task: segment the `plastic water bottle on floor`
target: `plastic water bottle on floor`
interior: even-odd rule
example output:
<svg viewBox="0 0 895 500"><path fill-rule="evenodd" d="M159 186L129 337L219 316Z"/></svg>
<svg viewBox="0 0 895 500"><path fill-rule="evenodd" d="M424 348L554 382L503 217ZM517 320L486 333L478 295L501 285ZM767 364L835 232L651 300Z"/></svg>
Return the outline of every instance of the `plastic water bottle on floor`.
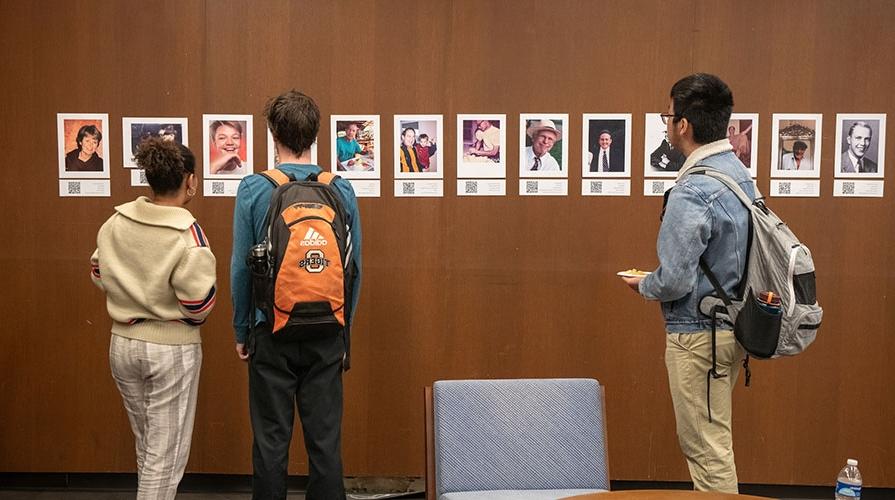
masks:
<svg viewBox="0 0 895 500"><path fill-rule="evenodd" d="M857 466L859 461L849 458L846 465L842 468L838 475L835 494L835 500L852 500L861 498L862 480L861 474Z"/></svg>

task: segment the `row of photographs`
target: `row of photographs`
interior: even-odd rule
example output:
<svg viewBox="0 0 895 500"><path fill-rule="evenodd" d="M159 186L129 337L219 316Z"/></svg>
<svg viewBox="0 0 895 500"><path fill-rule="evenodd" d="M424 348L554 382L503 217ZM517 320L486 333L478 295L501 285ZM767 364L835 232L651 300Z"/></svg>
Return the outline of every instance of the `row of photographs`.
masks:
<svg viewBox="0 0 895 500"><path fill-rule="evenodd" d="M203 172L205 179L239 179L256 171L253 158L253 115L203 114ZM569 170L569 114L553 113L519 115L519 176L523 178L566 178ZM61 179L109 178L108 142L102 139L108 128L108 114L57 114L59 173ZM443 115L395 115L393 143L388 143L394 152L394 178L442 179L444 174L443 125ZM835 177L884 178L886 114L836 114ZM773 114L771 168L771 177L820 178L822 114ZM382 139L379 115L332 115L331 120L331 169L347 179L380 179ZM506 115L457 115L457 178L506 178ZM631 177L631 114L583 114L581 165L583 177ZM122 118L123 167L136 168L134 153L141 141L151 137L162 137L188 146L188 120L184 118ZM667 127L658 113L645 115L644 177L675 177L685 158L668 143ZM756 178L758 157L757 148L758 114L733 113L726 134L735 153ZM272 137L268 130L268 167L277 164Z"/></svg>

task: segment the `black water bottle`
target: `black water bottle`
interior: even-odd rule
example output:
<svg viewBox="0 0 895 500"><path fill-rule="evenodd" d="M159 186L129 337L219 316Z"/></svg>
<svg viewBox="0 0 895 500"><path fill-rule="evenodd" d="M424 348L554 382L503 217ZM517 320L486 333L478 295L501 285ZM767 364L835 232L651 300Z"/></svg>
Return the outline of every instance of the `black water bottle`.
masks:
<svg viewBox="0 0 895 500"><path fill-rule="evenodd" d="M266 243L263 243L252 246L249 258L249 266L253 274L257 276L266 276L269 270L270 265L269 260L268 246Z"/></svg>

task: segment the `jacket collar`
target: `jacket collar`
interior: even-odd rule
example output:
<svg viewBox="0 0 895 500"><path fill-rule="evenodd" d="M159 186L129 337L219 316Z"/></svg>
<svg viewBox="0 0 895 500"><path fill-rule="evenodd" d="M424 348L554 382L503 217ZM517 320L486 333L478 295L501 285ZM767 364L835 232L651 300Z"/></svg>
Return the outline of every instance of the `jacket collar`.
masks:
<svg viewBox="0 0 895 500"><path fill-rule="evenodd" d="M140 196L134 201L115 207L115 210L122 215L137 222L149 225L174 228L180 230L184 230L190 227L196 220L186 208L159 205L152 203L146 196Z"/></svg>
<svg viewBox="0 0 895 500"><path fill-rule="evenodd" d="M702 145L691 153L686 159L685 163L679 171L676 178L676 182L680 180L683 176L687 175L687 171L692 167L696 166L700 161L707 157L734 150L727 138L725 138L714 142Z"/></svg>

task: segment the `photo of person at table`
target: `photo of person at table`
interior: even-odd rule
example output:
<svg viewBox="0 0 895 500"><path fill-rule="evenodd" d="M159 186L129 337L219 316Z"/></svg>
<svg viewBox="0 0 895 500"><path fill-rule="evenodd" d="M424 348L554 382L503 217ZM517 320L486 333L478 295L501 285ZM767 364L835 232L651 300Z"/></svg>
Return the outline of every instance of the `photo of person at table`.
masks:
<svg viewBox="0 0 895 500"><path fill-rule="evenodd" d="M104 169L103 158L98 154L101 150L100 146L103 138L103 134L98 126L94 124L87 124L79 127L75 140L77 147L65 154L65 172L102 172Z"/></svg>
<svg viewBox="0 0 895 500"><path fill-rule="evenodd" d="M353 121L337 121L336 153L337 159L337 170L342 171L364 171L371 170L373 166L369 161L370 156L364 145L358 141L358 134L363 124Z"/></svg>
<svg viewBox="0 0 895 500"><path fill-rule="evenodd" d="M479 120L463 120L464 157L464 161L468 162L483 161L491 161L496 163L500 163L501 153L501 136L499 123L495 123L489 119L483 119Z"/></svg>
<svg viewBox="0 0 895 500"><path fill-rule="evenodd" d="M246 122L237 120L213 120L209 126L209 143L210 149L209 162L209 175L244 175L248 173L246 162L246 153L244 144L248 142L248 137L245 136Z"/></svg>

